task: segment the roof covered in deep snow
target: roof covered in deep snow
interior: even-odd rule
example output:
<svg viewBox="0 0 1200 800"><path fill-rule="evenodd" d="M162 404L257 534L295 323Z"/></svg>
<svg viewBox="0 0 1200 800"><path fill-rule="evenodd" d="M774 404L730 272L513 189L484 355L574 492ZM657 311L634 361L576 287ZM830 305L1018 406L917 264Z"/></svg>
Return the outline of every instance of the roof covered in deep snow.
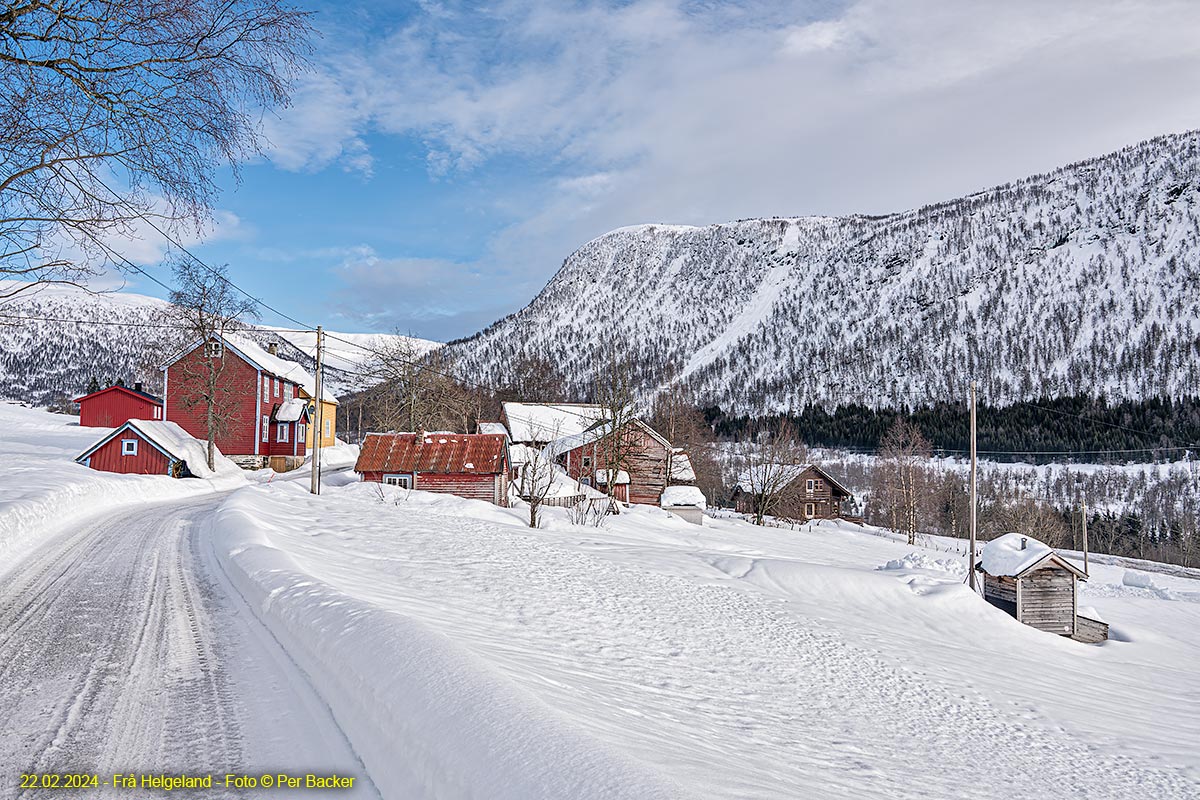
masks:
<svg viewBox="0 0 1200 800"><path fill-rule="evenodd" d="M1017 533L1009 533L990 541L983 547L981 554L980 568L992 576L1020 577L1033 570L1045 566L1058 566L1074 573L1081 577L1087 577L1082 570L1044 543L1034 538Z"/></svg>

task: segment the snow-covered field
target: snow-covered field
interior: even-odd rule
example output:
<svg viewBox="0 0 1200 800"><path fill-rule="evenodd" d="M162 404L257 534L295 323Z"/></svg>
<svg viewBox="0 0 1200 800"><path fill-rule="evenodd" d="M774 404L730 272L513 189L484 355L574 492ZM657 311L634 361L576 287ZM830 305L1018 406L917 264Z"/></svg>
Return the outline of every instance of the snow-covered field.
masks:
<svg viewBox="0 0 1200 800"><path fill-rule="evenodd" d="M355 773L385 797L637 798L950 797L1200 797L1200 581L1095 562L1080 600L1111 624L1112 640L1100 646L1083 645L1024 627L970 593L954 543L932 537L915 549L879 531L839 523L789 529L755 527L729 515L695 527L656 508L631 508L599 528L570 525L565 510L543 508L544 529L525 528L526 510L354 482L351 447L328 452L329 477L320 497L308 494L304 472L225 483L100 474L70 461L104 431L78 428L76 419L0 404L0 586L12 596L2 606L29 629L20 640L0 630L0 644L50 643L71 618L23 604L12 566L37 560L39 571L16 573L64 609L74 596L132 624L143 608L164 632L193 619L191 634L153 639L170 657L167 669L129 672L157 692L77 694L97 714L71 723L72 694L38 696L20 688L43 680L29 664L0 665L27 683L13 684L0 750L28 747L66 712L74 749L46 750L46 764L90 753L98 767L120 769L84 740L129 717L122 703L169 703L179 724L169 741L189 742L191 684L172 684L180 665L200 653L210 666L187 674L213 690L233 734L206 742L206 760L254 768L270 754L315 752L331 741L327 768ZM41 661L67 684L102 672L122 687L126 666L148 656L113 623L103 646L128 658ZM86 581L101 566L115 577L165 591L91 597ZM169 743L156 745L170 766L186 754ZM74 578L56 589L53 564ZM71 553L70 543L87 539L96 548ZM80 618L106 631L96 609ZM225 498L198 495L235 487Z"/></svg>
<svg viewBox="0 0 1200 800"><path fill-rule="evenodd" d="M396 796L639 797L672 795L738 798L843 797L1196 797L1200 791L1200 601L1200 583L1185 578L1154 575L1152 588L1126 585L1124 568L1097 565L1081 600L1112 624L1113 641L1092 647L1026 628L969 593L960 561L942 551L916 549L848 525L818 525L799 531L757 528L735 519L708 519L701 529L652 508L633 508L599 529L571 526L560 509L547 510L548 528L531 531L522 524L524 510L349 482L315 498L288 484L238 492L220 512L217 552L267 624L314 680L382 792Z"/></svg>

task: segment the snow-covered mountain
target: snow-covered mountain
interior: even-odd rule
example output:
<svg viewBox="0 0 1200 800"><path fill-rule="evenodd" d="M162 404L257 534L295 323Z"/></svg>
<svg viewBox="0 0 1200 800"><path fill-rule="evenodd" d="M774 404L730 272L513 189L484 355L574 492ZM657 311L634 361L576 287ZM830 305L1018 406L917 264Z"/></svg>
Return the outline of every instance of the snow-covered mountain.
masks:
<svg viewBox="0 0 1200 800"><path fill-rule="evenodd" d="M609 342L632 358L639 387L647 394L674 380L692 386L700 400L747 413L853 402L882 407L962 397L969 378L979 379L983 398L995 401L1079 392L1121 397L1196 395L1200 383L1200 132L1160 137L1112 154L944 203L880 217L863 216L755 219L703 227L648 225L617 229L580 247L528 307L447 348L468 376L487 383L504 383L513 363L525 355L548 357L561 366L575 392L586 396Z"/></svg>
<svg viewBox="0 0 1200 800"><path fill-rule="evenodd" d="M152 393L161 390L160 364L183 343L180 331L166 327L155 327L168 303L156 298L125 292L95 293L70 285L48 285L25 291L0 303L0 397L42 403L83 392L93 376L104 386L120 377L130 384L140 380ZM364 379L357 372L371 350L401 337L385 334L341 333L329 330L327 340L326 382L335 394L361 387ZM246 333L263 344L271 340L279 342L280 355L312 369L315 358L315 333L297 332L259 325ZM441 345L434 342L412 338L414 352L422 353Z"/></svg>

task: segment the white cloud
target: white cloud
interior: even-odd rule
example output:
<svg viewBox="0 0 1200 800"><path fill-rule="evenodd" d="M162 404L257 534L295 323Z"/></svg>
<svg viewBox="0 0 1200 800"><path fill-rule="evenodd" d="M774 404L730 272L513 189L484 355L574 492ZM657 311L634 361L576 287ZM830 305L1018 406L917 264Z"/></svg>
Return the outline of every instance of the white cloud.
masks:
<svg viewBox="0 0 1200 800"><path fill-rule="evenodd" d="M1163 133L1200 126L1200 57L1193 34L1200 26L1200 4L1190 2L991 0L865 0L836 5L801 2L751 2L723 5L646 0L618 4L505 1L482 8L436 3L391 34L351 53L332 55L325 75L311 82L296 114L277 126L276 164L298 170L335 162L360 171L371 167L364 136L368 130L423 141L431 174L470 172L498 156L526 157L539 163L540 199L495 240L477 269L510 269L512 291L536 289L570 251L589 238L619 225L655 221L699 224L757 215L893 211L959 195Z"/></svg>

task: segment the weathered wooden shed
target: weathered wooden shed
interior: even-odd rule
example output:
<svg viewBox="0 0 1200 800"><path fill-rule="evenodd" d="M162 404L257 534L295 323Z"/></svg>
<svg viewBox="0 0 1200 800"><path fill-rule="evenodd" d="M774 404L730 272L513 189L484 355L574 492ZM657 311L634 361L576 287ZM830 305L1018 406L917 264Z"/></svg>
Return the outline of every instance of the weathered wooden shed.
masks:
<svg viewBox="0 0 1200 800"><path fill-rule="evenodd" d="M1017 533L1009 533L985 544L976 569L983 574L983 595L988 602L1015 617L1018 621L1040 630L1091 642L1107 639L1107 626L1101 622L1079 616L1078 608L1078 582L1087 579L1087 573L1043 542Z"/></svg>

